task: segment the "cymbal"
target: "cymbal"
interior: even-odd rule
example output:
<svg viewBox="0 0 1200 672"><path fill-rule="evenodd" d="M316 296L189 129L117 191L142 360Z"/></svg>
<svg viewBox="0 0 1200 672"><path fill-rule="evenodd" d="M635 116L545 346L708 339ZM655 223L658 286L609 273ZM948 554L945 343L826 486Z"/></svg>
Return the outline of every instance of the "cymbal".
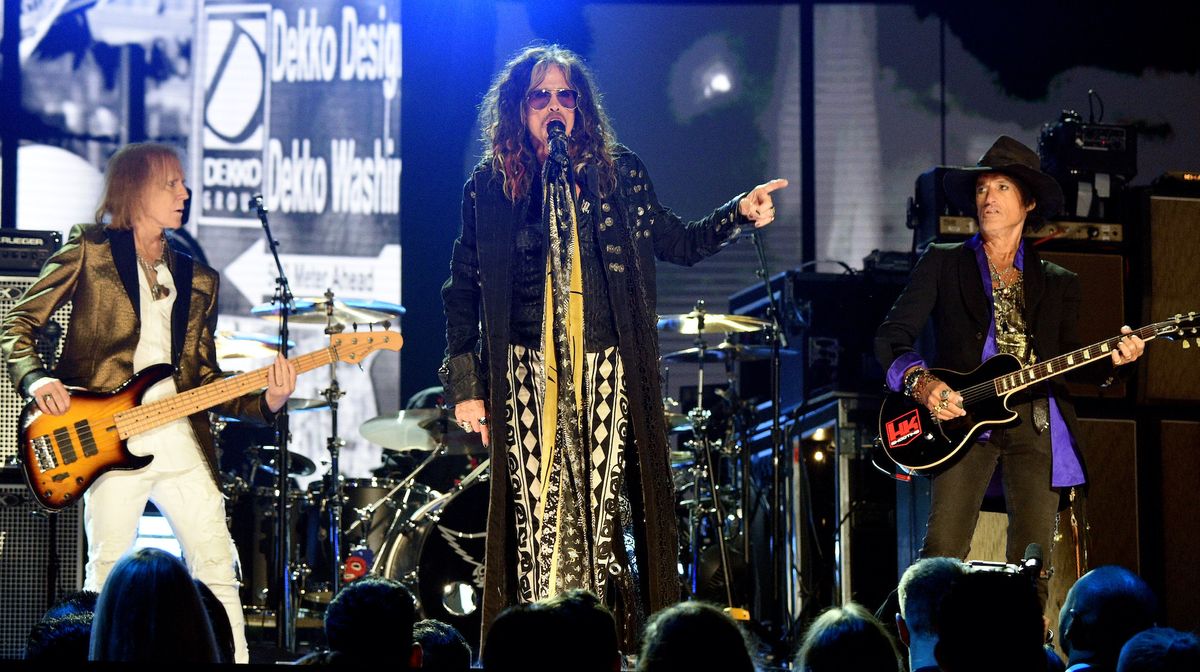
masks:
<svg viewBox="0 0 1200 672"><path fill-rule="evenodd" d="M448 414L421 423L421 427L429 432L434 442L439 445L445 445L448 455L484 455L488 452L482 441L481 434L474 432L465 432Z"/></svg>
<svg viewBox="0 0 1200 672"><path fill-rule="evenodd" d="M406 312L405 308L398 304L371 299L334 299L332 303L332 318L335 323L346 325L357 324L368 324L397 318ZM325 325L327 321L327 312L328 300L323 297L307 297L293 299L293 309L289 317L290 322L298 324L308 324ZM251 314L259 317L270 318L277 317L281 311L279 304L270 303L257 305L251 309Z"/></svg>
<svg viewBox="0 0 1200 672"><path fill-rule="evenodd" d="M684 414L669 412L664 412L664 415L668 433L673 433L692 430L692 423L688 416Z"/></svg>
<svg viewBox="0 0 1200 672"><path fill-rule="evenodd" d="M326 399L316 398L304 398L292 397L287 400L287 407L290 412L298 412L314 410L319 410L329 408L329 404Z"/></svg>
<svg viewBox="0 0 1200 672"><path fill-rule="evenodd" d="M289 473L295 476L307 476L313 474L316 470L315 464L305 456L292 451L288 451ZM260 469L272 475L278 474L275 467L278 448L270 446L262 446L257 449L261 458Z"/></svg>
<svg viewBox="0 0 1200 672"><path fill-rule="evenodd" d="M218 361L223 361L232 359L253 358L262 358L274 356L278 351L279 336L226 330L216 331L215 340ZM289 340L288 347L293 349L296 342Z"/></svg>
<svg viewBox="0 0 1200 672"><path fill-rule="evenodd" d="M430 433L420 426L422 422L436 419L442 412L438 409L410 409L375 417L363 423L359 428L360 434L369 441L389 450L405 451L410 450L432 450L436 445Z"/></svg>
<svg viewBox="0 0 1200 672"><path fill-rule="evenodd" d="M660 319L657 324L659 330L670 331L686 335L694 335L700 333L734 333L759 331L770 325L768 321L748 316L707 313L692 311L688 313L668 316Z"/></svg>
<svg viewBox="0 0 1200 672"><path fill-rule="evenodd" d="M714 347L704 349L703 360L707 362L721 362L731 359L737 361L756 361L770 358L772 350L770 346L760 345L747 345L723 342ZM663 356L663 361L694 363L700 361L700 348L693 347L669 353ZM789 354L795 351L781 350L781 354Z"/></svg>
<svg viewBox="0 0 1200 672"><path fill-rule="evenodd" d="M364 438L389 450L404 451L416 450L430 451L444 444L448 455L483 455L486 450L478 433L467 433L442 409L408 409L391 414L382 415L367 421L360 426L359 431Z"/></svg>

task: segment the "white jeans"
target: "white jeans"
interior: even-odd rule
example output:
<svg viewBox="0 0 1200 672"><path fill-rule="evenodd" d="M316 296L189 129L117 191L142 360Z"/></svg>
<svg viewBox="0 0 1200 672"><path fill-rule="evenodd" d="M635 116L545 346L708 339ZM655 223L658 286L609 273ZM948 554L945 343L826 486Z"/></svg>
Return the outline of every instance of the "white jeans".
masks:
<svg viewBox="0 0 1200 672"><path fill-rule="evenodd" d="M136 537L138 523L148 500L153 502L167 521L181 546L185 562L193 577L205 583L225 607L233 630L236 663L248 663L248 654L243 613L240 601L236 550L226 525L224 499L202 463L185 471L161 472L146 468L135 471L110 471L99 478L84 494L84 522L88 540L88 560L85 573L85 589L99 592L115 563L130 550Z"/></svg>

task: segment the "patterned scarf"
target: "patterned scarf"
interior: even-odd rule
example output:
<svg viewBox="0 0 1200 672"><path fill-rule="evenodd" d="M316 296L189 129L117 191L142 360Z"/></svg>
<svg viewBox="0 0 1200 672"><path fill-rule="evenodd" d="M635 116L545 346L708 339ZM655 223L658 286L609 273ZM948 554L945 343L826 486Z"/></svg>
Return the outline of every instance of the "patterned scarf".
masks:
<svg viewBox="0 0 1200 672"><path fill-rule="evenodd" d="M552 591L579 586L582 579L587 576L590 559L586 548L565 548L564 539L591 539L586 495L588 491L586 469L588 462L581 439L583 422L581 416L584 369L583 291L578 229L573 188L567 166L548 159L543 170L543 221L549 235L543 323L544 395L542 442L543 452L541 482L550 487L539 503L539 517L544 517L546 506L556 507L555 528L546 530L542 542L551 547L549 582Z"/></svg>

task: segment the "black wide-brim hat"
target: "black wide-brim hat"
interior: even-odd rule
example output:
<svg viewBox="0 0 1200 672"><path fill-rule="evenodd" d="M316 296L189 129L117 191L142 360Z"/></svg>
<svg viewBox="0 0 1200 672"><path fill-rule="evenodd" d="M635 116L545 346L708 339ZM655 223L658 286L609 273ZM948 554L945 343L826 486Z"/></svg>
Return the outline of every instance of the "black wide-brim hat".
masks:
<svg viewBox="0 0 1200 672"><path fill-rule="evenodd" d="M975 194L977 178L984 173L994 172L1016 177L1036 202L1035 212L1043 217L1055 216L1063 210L1065 200L1061 187L1054 178L1040 170L1040 159L1036 153L1012 137L1001 135L978 161L975 167L956 168L946 172L943 179L944 189L949 202L961 211L975 213Z"/></svg>

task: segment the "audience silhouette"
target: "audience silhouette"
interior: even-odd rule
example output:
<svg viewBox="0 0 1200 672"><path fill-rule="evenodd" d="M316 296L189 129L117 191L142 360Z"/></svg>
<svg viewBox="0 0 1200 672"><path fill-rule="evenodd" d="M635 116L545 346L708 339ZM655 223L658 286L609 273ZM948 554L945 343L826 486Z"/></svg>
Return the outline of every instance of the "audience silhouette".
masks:
<svg viewBox="0 0 1200 672"><path fill-rule="evenodd" d="M1122 648L1116 667L1116 672L1195 672L1200 669L1200 639L1193 633L1187 633L1168 628L1149 628L1131 637Z"/></svg>
<svg viewBox="0 0 1200 672"><path fill-rule="evenodd" d="M451 625L432 619L426 619L416 623L413 628L413 641L421 647L422 655L422 670L434 672L464 672L471 667L472 652L466 640L460 632Z"/></svg>
<svg viewBox="0 0 1200 672"><path fill-rule="evenodd" d="M900 672L904 669L902 660L894 642L879 620L858 604L849 603L842 607L830 608L817 617L810 626L803 640L796 658L795 669L799 672Z"/></svg>
<svg viewBox="0 0 1200 672"><path fill-rule="evenodd" d="M219 658L209 619L192 579L183 563L173 555L155 548L143 548L127 554L114 565L99 595L92 625L90 644L90 661L129 662L216 663Z"/></svg>
<svg viewBox="0 0 1200 672"><path fill-rule="evenodd" d="M943 599L949 593L953 583L967 571L962 562L955 558L937 557L918 560L905 571L898 586L899 613L895 617L898 635L901 641L908 649L909 669L913 672L936 672L938 668L934 653L938 638L938 618Z"/></svg>
<svg viewBox="0 0 1200 672"><path fill-rule="evenodd" d="M1111 672L1115 669L1122 646L1135 634L1156 624L1157 602L1148 585L1134 573L1120 566L1110 565L1093 569L1080 578L1069 591L1059 615L1059 629L1062 649L1068 656L1068 672L1091 670L1097 672Z"/></svg>
<svg viewBox="0 0 1200 672"><path fill-rule="evenodd" d="M753 672L754 667L743 632L733 620L719 609L702 602L682 602L658 612L648 621L643 637L643 642L637 665L638 672L690 672L708 669L726 672Z"/></svg>
<svg viewBox="0 0 1200 672"><path fill-rule="evenodd" d="M1034 582L1025 574L971 570L954 581L943 601L938 617L939 628L935 656L942 672L1011 672L1015 670L1041 671L1047 668L1047 660L1043 645L1045 634L1041 603Z"/></svg>

